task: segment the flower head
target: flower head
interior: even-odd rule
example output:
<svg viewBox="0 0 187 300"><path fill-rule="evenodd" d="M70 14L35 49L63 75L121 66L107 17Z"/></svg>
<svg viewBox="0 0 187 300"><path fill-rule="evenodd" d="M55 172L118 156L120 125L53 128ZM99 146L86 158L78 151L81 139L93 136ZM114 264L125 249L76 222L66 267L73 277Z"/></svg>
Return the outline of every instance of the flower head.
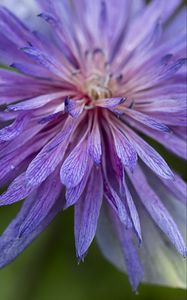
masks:
<svg viewBox="0 0 187 300"><path fill-rule="evenodd" d="M0 238L0 267L4 266L10 262L48 225L58 212L74 205L74 227L77 259L83 260L93 240L97 230L97 239L103 254L119 268L128 272L130 282L134 290L141 281L180 286L184 286L184 262L175 250L185 257L186 249L182 235L185 225L185 203L186 185L178 175L172 172L165 160L146 140L146 136L150 137L178 156L185 158L186 95L185 76L185 32L182 21L186 11L184 7L172 18L180 0L174 0L170 2L155 0L146 6L143 1L117 0L100 0L56 1L45 0L38 1L43 12L38 15L48 24L44 35L37 31L32 32L7 9L0 7L0 56L4 64L11 65L11 69L0 69L0 96L2 128L0 132L0 186L8 184L8 188L0 197L0 205L8 205L25 199L21 211ZM164 262L168 265L167 277L163 269Z"/></svg>

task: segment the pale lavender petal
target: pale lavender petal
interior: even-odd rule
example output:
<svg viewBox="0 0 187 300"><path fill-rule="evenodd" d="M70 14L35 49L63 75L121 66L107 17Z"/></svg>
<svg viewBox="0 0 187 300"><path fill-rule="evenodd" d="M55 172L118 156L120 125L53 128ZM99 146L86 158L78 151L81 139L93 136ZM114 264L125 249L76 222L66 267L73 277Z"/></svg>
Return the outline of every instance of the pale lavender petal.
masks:
<svg viewBox="0 0 187 300"><path fill-rule="evenodd" d="M145 275L143 281L147 283L176 288L186 288L186 262L184 258L180 254L176 252L176 248L172 247L165 236L154 223L149 216L143 207L139 207L139 212L142 222L142 230L144 243L143 243L139 250L140 256L142 260ZM185 210L184 205L179 204L179 205L175 203L172 212L174 212L175 219L183 226L184 236L186 231L185 224ZM168 198L166 202L171 202L171 199Z"/></svg>
<svg viewBox="0 0 187 300"><path fill-rule="evenodd" d="M126 99L124 98L109 98L101 99L101 98L97 100L96 105L97 106L105 108L112 108L123 103Z"/></svg>
<svg viewBox="0 0 187 300"><path fill-rule="evenodd" d="M179 253L185 257L187 252L187 250L183 239L176 224L161 201L160 200L156 193L152 190L147 181L144 174L143 173L139 167L137 165L137 167L134 173L130 175L130 179L131 179L134 187L144 206L151 216L155 222L166 235L169 239L175 246Z"/></svg>
<svg viewBox="0 0 187 300"><path fill-rule="evenodd" d="M18 104L10 105L8 107L9 110L18 111L30 110L42 107L43 106L52 101L57 100L66 96L67 94L67 92L58 92L56 93L55 93L44 95L39 96L35 98L30 99L25 101L19 102Z"/></svg>
<svg viewBox="0 0 187 300"><path fill-rule="evenodd" d="M172 181L172 185L170 181L163 179L162 180L162 181L164 184L176 197L177 198L184 203L187 203L187 186L186 182L179 176L180 175L174 174L174 180Z"/></svg>

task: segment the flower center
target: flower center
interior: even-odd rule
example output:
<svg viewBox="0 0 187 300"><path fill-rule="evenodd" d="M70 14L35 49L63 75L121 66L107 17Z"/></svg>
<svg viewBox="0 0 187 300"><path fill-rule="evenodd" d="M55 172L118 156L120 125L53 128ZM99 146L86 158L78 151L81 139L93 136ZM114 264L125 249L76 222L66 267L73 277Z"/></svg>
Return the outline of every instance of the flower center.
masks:
<svg viewBox="0 0 187 300"><path fill-rule="evenodd" d="M109 76L104 77L100 75L95 73L96 74L92 74L86 81L85 85L85 89L86 93L92 102L100 98L108 98L112 97L112 92L110 88L109 83L110 79Z"/></svg>

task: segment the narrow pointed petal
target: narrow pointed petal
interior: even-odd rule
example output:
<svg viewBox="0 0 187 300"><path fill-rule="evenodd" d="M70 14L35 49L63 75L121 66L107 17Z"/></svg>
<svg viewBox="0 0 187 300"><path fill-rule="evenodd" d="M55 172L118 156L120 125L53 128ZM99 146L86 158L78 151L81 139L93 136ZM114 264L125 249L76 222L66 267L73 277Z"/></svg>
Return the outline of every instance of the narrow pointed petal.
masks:
<svg viewBox="0 0 187 300"><path fill-rule="evenodd" d="M182 202L185 204L187 204L187 185L186 183L179 175L175 174L174 180L172 181L172 185L170 181L166 180L163 179L162 181L164 184L175 196L177 198Z"/></svg>
<svg viewBox="0 0 187 300"><path fill-rule="evenodd" d="M96 164L100 164L101 162L102 151L101 140L101 136L100 129L98 123L98 118L96 114L92 131L89 139L88 146L88 150L90 155Z"/></svg>
<svg viewBox="0 0 187 300"><path fill-rule="evenodd" d="M116 150L116 152L118 156L122 162L124 166L129 168L132 170L133 170L136 164L137 160L137 154L135 149L133 146L126 137L126 136L119 132L121 131L117 130L113 130L112 133L113 133L113 137Z"/></svg>
<svg viewBox="0 0 187 300"><path fill-rule="evenodd" d="M119 236L119 237L123 251L126 263L128 275L133 291L136 291L139 285L143 278L144 274L143 268L139 257L138 252L133 242L132 232L130 232L130 230L123 228L118 222L117 228Z"/></svg>
<svg viewBox="0 0 187 300"><path fill-rule="evenodd" d="M23 235L22 237L19 237L19 233L20 227L29 212L30 208L32 204L32 199L27 199L29 200L26 200L17 216L16 217L10 224L0 238L0 268L4 267L15 259L25 248L29 246L29 245L33 240L37 238L38 235L42 233L55 217L63 207L63 202L60 202L56 203L50 211L45 219L43 219L42 223L36 229L36 230L31 233L27 235Z"/></svg>
<svg viewBox="0 0 187 300"><path fill-rule="evenodd" d="M105 108L112 108L123 103L125 100L125 98L120 97L118 98L112 98L98 99L96 103L96 107L97 106Z"/></svg>
<svg viewBox="0 0 187 300"><path fill-rule="evenodd" d="M84 108L84 104L85 105L83 100L75 100L67 98L66 97L64 102L65 104L65 112L69 113L73 118L74 116L74 118L79 116L82 112Z"/></svg>
<svg viewBox="0 0 187 300"><path fill-rule="evenodd" d="M32 189L26 186L25 173L23 173L20 175L11 183L6 192L5 192L1 195L0 196L0 205L9 205L11 204L19 201L22 200L31 193Z"/></svg>
<svg viewBox="0 0 187 300"><path fill-rule="evenodd" d="M139 211L142 222L143 243L140 249L140 253L145 271L144 282L164 286L176 288L187 288L186 277L186 261L180 254L176 252L175 248L171 246L163 233L161 232L150 218L147 213L143 207L139 207ZM169 196L166 202L170 202L172 208L171 212L177 221L178 225L182 231L183 228L184 237L186 234L185 222L186 217L185 208L183 204L173 200ZM162 264L162 268L160 267Z"/></svg>
<svg viewBox="0 0 187 300"><path fill-rule="evenodd" d="M155 222L166 235L170 241L174 244L179 253L185 257L187 253L187 250L183 239L176 224L167 210L155 192L151 188L148 183L145 177L145 176L139 167L137 167L136 170L133 175L131 173L130 178L136 191L142 202L142 203L151 216Z"/></svg>
<svg viewBox="0 0 187 300"><path fill-rule="evenodd" d="M137 111L133 109L124 109L124 112L128 115L133 118L137 121L138 121L144 125L145 125L156 130L166 132L170 132L171 130L164 124L160 122L155 119L150 117L147 115Z"/></svg>
<svg viewBox="0 0 187 300"><path fill-rule="evenodd" d="M144 273L142 265L139 258L137 249L132 240L132 232L128 229L124 228L123 226L110 211L107 207L103 206L101 212L96 236L98 244L104 256L121 271L128 273L128 274L133 290L136 291L140 282L143 280Z"/></svg>
<svg viewBox="0 0 187 300"><path fill-rule="evenodd" d="M112 187L109 182L107 183L105 179L104 186L104 194L108 202L115 211L119 218L122 223L125 224L126 228L130 228L132 227L132 223L130 219L130 217L125 205L120 197Z"/></svg>
<svg viewBox="0 0 187 300"><path fill-rule="evenodd" d="M88 158L87 142L83 141L83 142L77 145L72 151L66 159L63 164L60 171L61 181L67 188L72 188L79 184L85 174L86 168L87 168Z"/></svg>
<svg viewBox="0 0 187 300"><path fill-rule="evenodd" d="M52 172L54 172L58 165L62 160L63 158L68 145L68 143L60 143L57 147L53 147L50 151L48 150L54 142L56 140L56 136L55 138L54 138L47 144L32 161L28 167L26 171L26 177L27 185L31 187L33 187L37 186L43 182ZM71 131L68 133L71 134ZM68 135L65 136L68 138Z"/></svg>
<svg viewBox="0 0 187 300"><path fill-rule="evenodd" d="M87 191L85 196L81 198L75 206L75 223L74 227L75 231L75 239L77 256L79 259L83 259L95 235L98 220L101 206L102 202L103 192L103 185L101 171L102 170L94 168L93 170L87 186Z"/></svg>
<svg viewBox="0 0 187 300"><path fill-rule="evenodd" d="M27 115L20 115L14 122L14 123L0 130L0 140L3 141L7 141L11 140L15 138L23 131L29 120L29 116Z"/></svg>
<svg viewBox="0 0 187 300"><path fill-rule="evenodd" d="M134 227L136 233L140 243L141 241L142 243L142 236L140 222L139 216L134 202L130 192L128 188L126 183L124 181L124 190L122 190L122 193L124 193L126 197L125 199L126 203L129 213L130 218Z"/></svg>
<svg viewBox="0 0 187 300"><path fill-rule="evenodd" d="M57 100L61 98L63 99L63 97L67 95L67 92L57 92L59 93L54 93L40 96L35 98L24 101L18 103L13 105L9 105L8 108L9 110L18 111L30 110L42 107L43 106L52 101Z"/></svg>
<svg viewBox="0 0 187 300"><path fill-rule="evenodd" d="M62 186L58 179L58 172L55 173L57 174L54 174L47 179L34 193L30 196L32 203L31 207L25 219L20 227L19 234L19 238L23 235L29 235L34 231L35 231L49 213L52 207L54 206L55 202L60 194Z"/></svg>
<svg viewBox="0 0 187 300"><path fill-rule="evenodd" d="M127 131L129 131L130 135L128 134L129 139L131 138L133 145L137 152L140 157L148 167L149 167L156 173L160 176L166 179L173 179L174 176L172 172L167 164L164 160L152 147L136 134L133 132L128 128Z"/></svg>
<svg viewBox="0 0 187 300"><path fill-rule="evenodd" d="M72 188L66 190L66 203L64 208L66 209L71 206L75 204L78 201L82 194L85 188L89 178L92 166L92 164L93 163L89 162L85 174L82 179L80 183L76 186Z"/></svg>

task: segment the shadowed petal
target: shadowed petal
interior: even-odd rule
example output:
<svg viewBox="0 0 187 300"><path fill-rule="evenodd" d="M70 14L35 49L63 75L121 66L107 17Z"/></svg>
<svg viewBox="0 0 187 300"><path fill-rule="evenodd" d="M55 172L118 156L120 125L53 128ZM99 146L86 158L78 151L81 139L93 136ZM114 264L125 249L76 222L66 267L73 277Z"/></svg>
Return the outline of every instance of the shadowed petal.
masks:
<svg viewBox="0 0 187 300"><path fill-rule="evenodd" d="M76 247L76 251L78 259L83 259L95 235L97 224L98 219L102 202L103 192L103 185L101 173L100 169L95 168L92 172L87 186L87 190L86 195L81 198L75 205L75 223L74 227Z"/></svg>
<svg viewBox="0 0 187 300"><path fill-rule="evenodd" d="M0 238L0 268L2 268L11 262L27 247L28 247L31 242L46 228L63 207L63 202L59 201L55 204L39 226L31 233L27 235L22 235L24 236L20 237L19 236L20 227L28 214L32 205L32 198L26 200L23 205L20 211L16 217L12 222L7 228Z"/></svg>
<svg viewBox="0 0 187 300"><path fill-rule="evenodd" d="M104 256L123 272L127 272L129 277L130 282L134 291L136 291L140 282L142 281L144 273L138 254L137 248L133 242L132 238L132 234L131 230L127 229L121 224L113 213L111 214L107 208L103 206L101 212L96 237L100 248Z"/></svg>
<svg viewBox="0 0 187 300"><path fill-rule="evenodd" d="M52 207L54 206L55 202L60 194L62 188L61 184L58 179L59 175L57 171L55 175L54 173L38 188L30 197L32 202L32 204L28 213L25 219L20 227L19 234L19 238L23 235L28 235L36 229L42 222L49 213Z"/></svg>
<svg viewBox="0 0 187 300"><path fill-rule="evenodd" d="M126 228L132 228L132 223L130 219L129 212L128 212L124 203L120 197L117 193L112 187L108 181L107 183L105 179L104 186L104 194L108 202L115 211L119 218L122 223L125 224Z"/></svg>
<svg viewBox="0 0 187 300"><path fill-rule="evenodd" d="M184 258L179 255L176 251L168 242L166 238L156 226L147 214L145 210L142 207L139 211L142 222L142 226L143 238L144 242L140 250L140 254L144 266L145 274L144 281L152 284L156 284L170 287L179 288L186 288L186 262ZM182 204L175 202L175 204L172 211L175 216L175 220L183 226L184 235L186 230L184 227L185 221L185 208ZM173 203L174 203L172 199L167 199Z"/></svg>
<svg viewBox="0 0 187 300"><path fill-rule="evenodd" d="M187 253L187 250L183 239L176 224L169 213L166 208L160 200L156 193L152 190L147 181L144 174L143 173L138 165L134 173L129 176L138 195L139 196L142 203L151 216L155 222L166 235L169 239L175 246L179 253L185 257Z"/></svg>

